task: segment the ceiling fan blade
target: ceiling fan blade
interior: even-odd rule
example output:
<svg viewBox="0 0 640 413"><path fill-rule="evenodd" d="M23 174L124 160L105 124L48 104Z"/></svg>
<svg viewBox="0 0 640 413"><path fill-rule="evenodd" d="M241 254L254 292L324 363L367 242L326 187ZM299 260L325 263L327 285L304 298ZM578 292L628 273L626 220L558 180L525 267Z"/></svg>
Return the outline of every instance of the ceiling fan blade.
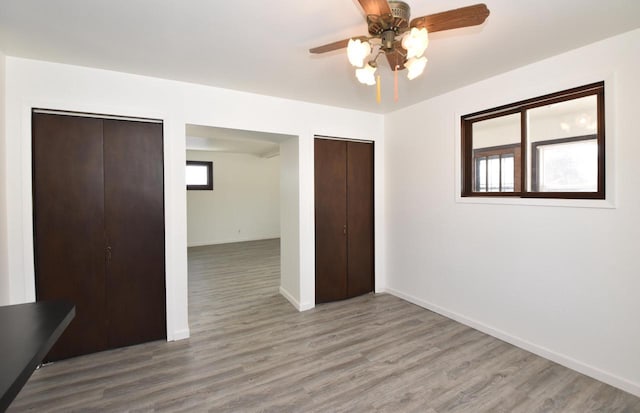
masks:
<svg viewBox="0 0 640 413"><path fill-rule="evenodd" d="M361 6L367 15L376 15L381 16L385 14L390 14L391 10L387 1L388 0L358 0Z"/></svg>
<svg viewBox="0 0 640 413"><path fill-rule="evenodd" d="M350 39L346 39L338 41L332 43L317 47L310 49L309 52L315 54L319 54L328 52L341 49L347 47Z"/></svg>
<svg viewBox="0 0 640 413"><path fill-rule="evenodd" d="M386 52L385 54L392 72L397 68L398 71L405 69L404 62L405 64L405 58L398 50L394 49Z"/></svg>
<svg viewBox="0 0 640 413"><path fill-rule="evenodd" d="M478 4L470 6L416 18L412 20L410 26L420 28L425 28L430 32L434 32L472 26L482 24L491 13L485 4Z"/></svg>

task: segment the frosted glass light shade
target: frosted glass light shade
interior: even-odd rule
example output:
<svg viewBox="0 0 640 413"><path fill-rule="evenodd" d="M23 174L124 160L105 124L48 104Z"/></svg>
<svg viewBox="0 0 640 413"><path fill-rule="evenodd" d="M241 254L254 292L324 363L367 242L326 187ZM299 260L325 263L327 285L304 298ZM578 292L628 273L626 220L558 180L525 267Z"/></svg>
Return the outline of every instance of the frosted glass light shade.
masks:
<svg viewBox="0 0 640 413"><path fill-rule="evenodd" d="M368 85L372 85L376 84L375 76L374 75L376 68L369 64L365 64L364 68L356 69L356 76L359 82Z"/></svg>
<svg viewBox="0 0 640 413"><path fill-rule="evenodd" d="M349 61L353 66L358 67L363 67L365 58L370 55L371 51L371 46L367 41L363 42L358 39L350 39L348 43L347 54Z"/></svg>
<svg viewBox="0 0 640 413"><path fill-rule="evenodd" d="M402 46L407 52L407 59L410 59L414 57L418 58L422 56L428 46L428 32L426 28L419 29L414 27L403 37L402 42Z"/></svg>
<svg viewBox="0 0 640 413"><path fill-rule="evenodd" d="M427 58L425 57L418 58L414 57L405 62L405 66L408 70L407 76L410 81L421 75L426 67Z"/></svg>

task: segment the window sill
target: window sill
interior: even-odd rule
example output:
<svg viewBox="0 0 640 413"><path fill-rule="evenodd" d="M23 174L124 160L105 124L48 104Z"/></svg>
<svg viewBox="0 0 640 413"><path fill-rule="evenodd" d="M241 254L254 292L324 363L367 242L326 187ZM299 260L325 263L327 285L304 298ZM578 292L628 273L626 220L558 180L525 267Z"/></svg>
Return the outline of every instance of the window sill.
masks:
<svg viewBox="0 0 640 413"><path fill-rule="evenodd" d="M610 209L616 209L616 204L609 200L571 199L528 198L510 197L500 197L496 196L486 197L475 196L471 197L463 197L457 194L456 199L456 203L466 204L511 205L531 206L554 207L587 208Z"/></svg>

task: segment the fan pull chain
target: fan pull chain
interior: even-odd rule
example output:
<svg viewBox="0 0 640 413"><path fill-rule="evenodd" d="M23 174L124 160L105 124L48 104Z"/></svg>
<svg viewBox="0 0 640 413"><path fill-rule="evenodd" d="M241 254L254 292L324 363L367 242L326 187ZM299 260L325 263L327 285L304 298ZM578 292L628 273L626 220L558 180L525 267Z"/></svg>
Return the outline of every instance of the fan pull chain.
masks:
<svg viewBox="0 0 640 413"><path fill-rule="evenodd" d="M396 64L394 72L394 100L396 103L399 99L398 88L398 67Z"/></svg>
<svg viewBox="0 0 640 413"><path fill-rule="evenodd" d="M381 102L381 84L380 75L377 75L376 80L376 100L379 105Z"/></svg>

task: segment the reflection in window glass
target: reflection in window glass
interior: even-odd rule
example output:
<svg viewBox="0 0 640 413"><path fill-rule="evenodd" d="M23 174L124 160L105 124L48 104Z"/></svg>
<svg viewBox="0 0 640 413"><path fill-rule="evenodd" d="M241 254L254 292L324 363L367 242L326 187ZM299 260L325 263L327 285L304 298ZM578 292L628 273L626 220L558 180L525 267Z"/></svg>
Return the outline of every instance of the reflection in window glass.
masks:
<svg viewBox="0 0 640 413"><path fill-rule="evenodd" d="M504 155L501 159L501 192L514 192L514 155Z"/></svg>
<svg viewBox="0 0 640 413"><path fill-rule="evenodd" d="M475 164L474 191L479 192L513 192L519 189L519 184L514 184L516 176L520 176L519 170L520 164L515 160L520 158L520 139L521 113L514 113L509 115L479 121L472 123L472 145L473 155L472 160Z"/></svg>
<svg viewBox="0 0 640 413"><path fill-rule="evenodd" d="M488 158L487 178L488 192L500 192L500 155L495 155Z"/></svg>
<svg viewBox="0 0 640 413"><path fill-rule="evenodd" d="M479 192L513 192L518 190L518 181L516 178L516 162L520 157L520 147L511 147L509 148L501 147L499 148L483 148L479 154L474 155L475 168L475 178L474 191Z"/></svg>
<svg viewBox="0 0 640 413"><path fill-rule="evenodd" d="M584 97L542 106L527 110L528 130L529 141L534 142L594 134L597 132L597 95L592 95Z"/></svg>
<svg viewBox="0 0 640 413"><path fill-rule="evenodd" d="M547 198L586 199L605 199L605 140L604 81L590 84L469 114L462 117L462 136L461 153L463 162L462 169L462 196L510 196Z"/></svg>
<svg viewBox="0 0 640 413"><path fill-rule="evenodd" d="M530 157L529 168L529 185L531 192L597 192L597 172L598 164L596 136L598 123L597 106L597 95L590 95L583 97L533 108L527 111L529 150ZM585 138L593 137L592 143L583 145Z"/></svg>
<svg viewBox="0 0 640 413"><path fill-rule="evenodd" d="M597 166L598 150L596 139L544 145L537 145L538 190L545 192L582 192L597 191L597 184L598 170Z"/></svg>
<svg viewBox="0 0 640 413"><path fill-rule="evenodd" d="M476 122L472 126L473 135L472 142L472 148L475 150L506 145L520 144L520 137L521 117L519 113L503 116Z"/></svg>
<svg viewBox="0 0 640 413"><path fill-rule="evenodd" d="M474 154L474 160L476 165L474 190L477 192L514 192L518 186L517 185L515 169L516 167L516 158L515 154L519 152L519 148L515 147L506 148L502 147L498 149L494 148L483 148L480 154L485 153L484 155Z"/></svg>
<svg viewBox="0 0 640 413"><path fill-rule="evenodd" d="M477 166L478 164L477 177L478 175L477 184L477 191L483 192L487 192L486 177L486 167L487 169L486 157L478 160Z"/></svg>

